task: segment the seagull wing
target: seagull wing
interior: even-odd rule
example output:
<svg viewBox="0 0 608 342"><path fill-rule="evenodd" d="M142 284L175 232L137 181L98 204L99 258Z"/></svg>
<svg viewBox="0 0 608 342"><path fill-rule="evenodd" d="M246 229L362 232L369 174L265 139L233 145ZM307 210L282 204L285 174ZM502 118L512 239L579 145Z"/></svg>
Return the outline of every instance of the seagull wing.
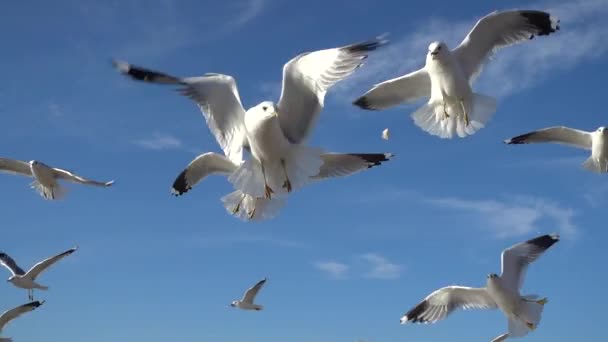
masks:
<svg viewBox="0 0 608 342"><path fill-rule="evenodd" d="M281 127L286 137L293 143L300 143L305 140L316 123L319 114L324 105L324 98L327 91L330 87L352 74L356 69L362 65L369 52L375 50L386 42L378 38L369 41L342 47L304 53L297 56L284 65L283 72L282 92L277 107Z"/></svg>
<svg viewBox="0 0 608 342"><path fill-rule="evenodd" d="M449 286L440 289L432 293L403 316L401 320L402 324L409 322L416 323L434 323L445 318L454 311L458 309L494 309L498 306L490 296L485 288L476 288L453 286Z"/></svg>
<svg viewBox="0 0 608 342"><path fill-rule="evenodd" d="M33 280L35 280L38 275L44 271L49 267L58 261L76 251L79 248L75 247L66 251L37 263L33 267L29 269L25 276Z"/></svg>
<svg viewBox="0 0 608 342"><path fill-rule="evenodd" d="M384 109L398 105L402 103L410 103L424 97L429 97L431 93L431 81L428 73L424 67L423 68L403 76L396 78L377 84L362 96L352 103L362 109L375 110Z"/></svg>
<svg viewBox="0 0 608 342"><path fill-rule="evenodd" d="M189 97L197 103L205 118L209 128L228 158L235 163L240 163L242 159L242 152L243 146L248 146L244 124L245 110L242 105L234 77L220 74L209 74L199 77L180 78L159 72L131 65L125 62L114 61L114 65L120 72L137 80L155 83L168 84L177 84L181 86L180 93Z"/></svg>
<svg viewBox="0 0 608 342"><path fill-rule="evenodd" d="M57 168L53 168L53 172L56 178L62 179L68 181L75 183L90 185L103 187L107 187L113 185L114 181L101 182L84 178L70 171L62 169Z"/></svg>
<svg viewBox="0 0 608 342"><path fill-rule="evenodd" d="M517 144L540 143L548 142L564 144L573 146L589 150L592 148L592 133L561 126L563 127L551 127L531 132L511 138L504 142L508 144Z"/></svg>
<svg viewBox="0 0 608 342"><path fill-rule="evenodd" d="M6 311L0 315L0 332L4 327L4 326L12 320L22 315L23 314L34 310L40 306L45 302L43 301L34 301L14 308Z"/></svg>
<svg viewBox="0 0 608 342"><path fill-rule="evenodd" d="M0 172L2 172L20 175L27 176L32 176L31 169L29 163L24 161L16 160L5 158L0 158Z"/></svg>
<svg viewBox="0 0 608 342"><path fill-rule="evenodd" d="M229 175L235 171L238 165L234 163L224 156L216 153L209 152L201 155L194 159L179 175L175 180L172 187L172 192L177 196L185 193L206 177L212 174L218 174Z"/></svg>
<svg viewBox="0 0 608 342"><path fill-rule="evenodd" d="M320 155L323 163L318 174L312 178L317 179L321 179L333 177L347 176L378 165L391 159L393 155L389 153L359 154L348 154L329 153Z"/></svg>
<svg viewBox="0 0 608 342"><path fill-rule="evenodd" d="M527 10L514 10L510 11L496 11L480 19L461 43L453 52L459 62L465 75L471 80L477 76L485 63L498 49L531 39L535 36L549 35L559 29L559 21L546 12Z"/></svg>
<svg viewBox="0 0 608 342"><path fill-rule="evenodd" d="M13 275L24 275L25 271L21 268L18 265L10 256L5 253L0 253L0 264L7 268L12 274Z"/></svg>
<svg viewBox="0 0 608 342"><path fill-rule="evenodd" d="M242 302L247 302L245 303L253 304L254 301L257 294L263 286L267 280L267 278L263 278L265 279L261 280L252 287L247 290L244 295L242 299Z"/></svg>
<svg viewBox="0 0 608 342"><path fill-rule="evenodd" d="M544 235L515 245L503 251L501 256L502 262L502 271L501 278L504 284L512 289L520 289L523 284L524 279L527 268L530 264L539 258L546 250L559 241L559 235Z"/></svg>

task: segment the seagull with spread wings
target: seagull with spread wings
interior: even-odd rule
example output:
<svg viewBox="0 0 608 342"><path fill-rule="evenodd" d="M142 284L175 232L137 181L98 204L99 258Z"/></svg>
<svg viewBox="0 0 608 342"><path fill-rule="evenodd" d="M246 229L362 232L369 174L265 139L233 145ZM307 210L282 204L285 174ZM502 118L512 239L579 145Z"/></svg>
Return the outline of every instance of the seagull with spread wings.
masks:
<svg viewBox="0 0 608 342"><path fill-rule="evenodd" d="M434 323L445 318L454 311L458 309L499 309L508 317L508 333L497 337L494 341L501 341L509 337L520 337L535 329L541 320L541 314L548 299L532 295L520 295L526 271L529 265L540 257L546 250L559 241L559 235L544 235L510 247L502 252L502 272L500 276L493 274L488 275L486 287L478 288L455 286L444 287L432 293L406 313L401 319L401 324L411 323Z"/></svg>
<svg viewBox="0 0 608 342"><path fill-rule="evenodd" d="M185 193L209 174L225 174L237 191L223 198L224 205L231 214L250 219L262 214L256 203L260 201L265 204L277 197L281 201L285 201L285 195L313 181L330 177L344 176L376 166L389 159L393 155L386 153L353 153L347 154L325 153L322 149L306 146L306 141L317 121L324 104L325 95L329 88L350 75L362 65L369 52L385 44L384 40L379 38L366 42L301 54L284 64L282 93L277 103L265 101L246 111L241 102L235 79L231 76L219 74L207 74L203 76L182 78L132 65L125 62L114 61L114 65L120 72L137 80L155 83L179 85L181 93L195 101L204 115L210 129L223 150L225 155L206 153L199 156L175 179L172 191L178 195ZM243 150L248 150L253 158L244 160ZM241 214L245 203L251 203L245 215Z"/></svg>
<svg viewBox="0 0 608 342"><path fill-rule="evenodd" d="M58 180L63 180L71 182L102 187L110 187L115 181L101 182L84 178L70 171L63 169L51 167L39 161L33 160L29 162L18 160L4 158L0 158L0 172L15 174L34 178L34 182L31 183L31 187L39 192L40 195L46 199L51 200L61 199L67 191L59 184Z"/></svg>
<svg viewBox="0 0 608 342"><path fill-rule="evenodd" d="M33 295L34 289L48 290L48 287L36 283L36 278L45 270L60 260L76 251L79 247L75 247L39 262L32 267L26 272L6 253L0 252L0 264L6 267L12 274L7 281L12 283L14 286L28 290L28 296L29 300L34 300Z"/></svg>
<svg viewBox="0 0 608 342"><path fill-rule="evenodd" d="M605 127L599 127L596 131L590 132L579 130L561 126L562 127L551 127L530 132L512 138L505 141L506 144L552 143L556 143L568 145L588 150L591 150L591 156L583 163L583 167L591 171L602 173L608 172L608 129Z"/></svg>
<svg viewBox="0 0 608 342"><path fill-rule="evenodd" d="M236 307L245 310L252 310L259 311L263 309L263 305L254 304L255 298L260 290L266 282L268 278L265 278L257 283L246 291L241 300L237 300L233 301L230 305L232 307Z"/></svg>
<svg viewBox="0 0 608 342"><path fill-rule="evenodd" d="M494 98L473 92L471 86L484 64L498 49L528 40L536 36L547 36L559 29L559 21L546 12L527 10L512 10L510 11L496 11L480 19L458 47L450 51L445 42L434 42L429 45L425 66L417 71L378 84L353 103L359 107L370 110L386 109L402 103L413 102L421 98L430 97L428 103L411 114L415 124L430 134L443 138L464 137L471 135L484 126L496 110L496 102Z"/></svg>
<svg viewBox="0 0 608 342"><path fill-rule="evenodd" d="M32 302L22 305L6 311L0 315L0 335L6 325L11 321L17 318L23 314L34 310L40 306L45 302L43 301L32 301ZM0 337L0 342L12 342L12 338L6 338Z"/></svg>

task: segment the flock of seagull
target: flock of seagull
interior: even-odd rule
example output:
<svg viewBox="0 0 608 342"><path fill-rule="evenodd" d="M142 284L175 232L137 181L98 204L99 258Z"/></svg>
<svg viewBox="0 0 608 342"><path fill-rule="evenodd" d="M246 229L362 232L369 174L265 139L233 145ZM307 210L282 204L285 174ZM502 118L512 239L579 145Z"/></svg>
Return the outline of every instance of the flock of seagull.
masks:
<svg viewBox="0 0 608 342"><path fill-rule="evenodd" d="M291 192L319 180L350 175L382 164L392 158L392 153L335 153L305 144L323 108L325 95L332 86L356 72L371 52L381 48L388 43L383 37L360 43L299 54L283 66L282 91L278 102L265 101L247 110L242 105L235 79L228 75L209 73L202 76L178 77L115 60L114 67L121 73L135 80L177 86L180 93L192 99L202 112L210 130L223 150L223 154L209 152L199 155L176 177L171 190L176 196L183 195L212 173L225 175L236 191L222 197L222 201L229 214L247 221L270 219L278 214ZM377 84L352 103L365 110L380 110L426 98L430 100L411 115L414 123L429 134L447 139L470 136L485 126L496 110L497 102L493 97L473 92L472 84L496 50L540 36L548 36L559 30L559 21L548 13L534 10L495 11L480 19L459 46L451 50L444 42L431 42L424 67L403 76ZM457 309L500 309L508 318L508 331L492 341L502 341L507 338L524 336L538 326L547 299L520 293L527 267L559 240L559 235L543 235L510 247L502 252L502 274L488 274L486 286L481 288L449 286L433 292L401 317L401 323L433 323L443 319ZM519 144L549 142L571 145L592 151L584 165L586 169L597 172L608 172L608 129L601 127L592 133L565 127L550 127L507 139L506 144ZM0 171L35 178L31 185L44 199L55 200L62 198L66 192L59 180L108 188L114 181L103 182L87 179L65 169L55 168L35 160L28 162L0 157ZM48 289L36 282L37 277L50 266L76 251L76 247L39 262L26 272L8 255L0 252L0 263L11 272L8 282L19 288L27 289L30 302L5 312L0 317L0 331L11 320L42 305L44 301L34 301L34 290ZM235 300L230 306L246 310L262 311L263 307L253 301L267 280L263 279L247 290L241 300ZM382 134L383 139L389 140L388 128ZM0 341L12 341L1 337Z"/></svg>

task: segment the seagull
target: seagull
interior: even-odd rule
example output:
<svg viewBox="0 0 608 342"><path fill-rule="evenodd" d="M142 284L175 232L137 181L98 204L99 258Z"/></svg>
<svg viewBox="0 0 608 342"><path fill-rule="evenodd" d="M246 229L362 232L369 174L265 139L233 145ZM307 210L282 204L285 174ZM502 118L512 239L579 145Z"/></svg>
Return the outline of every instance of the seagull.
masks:
<svg viewBox="0 0 608 342"><path fill-rule="evenodd" d="M41 261L36 264L26 272L21 268L17 264L10 256L0 251L0 264L7 268L12 274L7 281L12 283L14 286L28 290L28 300L34 300L33 295L34 289L48 290L48 287L36 283L36 278L44 271L58 261L76 251L79 247L75 247L54 256Z"/></svg>
<svg viewBox="0 0 608 342"><path fill-rule="evenodd" d="M261 280L252 287L247 290L241 300L237 300L233 301L230 305L232 307L236 307L245 310L252 310L259 311L263 309L263 305L253 304L256 296L267 280L267 278L263 278L265 279Z"/></svg>
<svg viewBox="0 0 608 342"><path fill-rule="evenodd" d="M195 101L201 110L211 131L225 154L206 153L199 156L177 177L173 187L173 193L179 195L184 193L209 174L226 175L240 195L230 194L226 197L235 200L225 204L230 212L239 213L243 201L254 202L261 198L270 200L278 196L285 195L315 180L321 179L320 174L344 176L379 164L390 159L393 155L385 153L365 154L357 153L343 154L327 153L321 149L304 145L313 128L324 105L325 94L330 87L349 76L362 65L368 53L384 45L386 41L379 37L373 40L341 47L303 53L290 60L283 68L283 87L279 102L264 101L246 111L241 102L235 79L229 75L207 74L203 76L182 78L140 67L121 61L114 61L115 68L120 72L136 80L155 83L179 85L181 93ZM250 152L251 159L243 159L243 150ZM353 156L360 156L355 162L360 168L353 168ZM330 164L326 164L325 155L329 155ZM328 170L330 166L335 170Z"/></svg>
<svg viewBox="0 0 608 342"><path fill-rule="evenodd" d="M29 312L34 310L40 306L45 302L43 301L32 301L32 302L22 305L6 311L0 315L0 334L3 329L9 322L25 313ZM4 338L0 337L0 342L12 342L12 338Z"/></svg>
<svg viewBox="0 0 608 342"><path fill-rule="evenodd" d="M429 102L412 114L415 124L430 134L444 138L452 138L456 135L462 138L473 134L484 126L496 110L496 99L473 92L471 86L484 65L498 49L528 40L536 36L545 36L559 30L559 21L546 12L527 10L513 10L509 11L496 11L480 19L458 47L450 51L446 43L439 41L433 42L429 45L425 67L406 75L377 84L352 104L368 110L377 110L389 108L402 103L410 103L422 98L430 97Z"/></svg>
<svg viewBox="0 0 608 342"><path fill-rule="evenodd" d="M42 162L34 160L28 162L4 158L0 158L0 172L10 173L34 178L34 182L31 183L31 187L39 192L42 197L48 200L54 200L62 198L65 195L66 191L58 182L59 179L75 183L105 187L110 187L115 181L102 182L86 179L70 171L62 169L50 167Z"/></svg>
<svg viewBox="0 0 608 342"><path fill-rule="evenodd" d="M589 132L561 126L559 127L552 127L538 130L514 137L504 141L507 144L517 144L540 143L546 142L564 144L584 149L591 150L591 156L583 163L583 167L591 171L602 173L608 172L608 129L605 127L600 127L595 131Z"/></svg>
<svg viewBox="0 0 608 342"><path fill-rule="evenodd" d="M498 337L494 340L501 341L509 337L520 337L525 335L530 331L535 330L540 321L544 305L548 302L546 297L541 299L535 295L520 295L520 290L523 284L525 273L529 265L540 257L546 250L559 241L559 235L543 235L511 247L502 252L502 272L500 276L493 274L487 275L487 287L477 288L454 286L444 287L432 293L403 316L400 320L401 324L411 323L434 323L445 318L457 309L499 309L508 317L508 333Z"/></svg>
<svg viewBox="0 0 608 342"><path fill-rule="evenodd" d="M389 140L390 136L390 133L388 128L387 128L382 131L382 139L387 140Z"/></svg>

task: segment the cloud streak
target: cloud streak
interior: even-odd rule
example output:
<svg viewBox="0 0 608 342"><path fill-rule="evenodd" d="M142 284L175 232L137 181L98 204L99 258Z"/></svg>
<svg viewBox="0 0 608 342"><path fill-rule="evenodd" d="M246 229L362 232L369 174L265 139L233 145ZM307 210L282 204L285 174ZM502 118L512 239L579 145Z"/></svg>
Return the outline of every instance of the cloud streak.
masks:
<svg viewBox="0 0 608 342"><path fill-rule="evenodd" d="M390 280L399 278L403 270L403 266L391 262L387 258L375 253L366 253L356 257L349 263L345 263L332 260L313 263L314 267L327 274L330 278L337 279L346 279L348 274L355 274L356 277L361 277L373 279Z"/></svg>
<svg viewBox="0 0 608 342"><path fill-rule="evenodd" d="M330 277L334 279L342 279L346 277L346 274L351 267L346 264L334 261L324 261L322 262L318 262L314 263L315 268L325 273Z"/></svg>
<svg viewBox="0 0 608 342"><path fill-rule="evenodd" d="M391 262L387 259L377 254L372 253L368 253L361 256L362 259L366 261L371 269L367 272L366 277L370 278L379 279L396 279L400 277L402 269L402 266L396 264Z"/></svg>
<svg viewBox="0 0 608 342"><path fill-rule="evenodd" d="M171 135L165 134L156 133L152 137L140 139L133 142L138 146L147 149L152 150L156 150L158 151L163 150L178 149L183 147L183 143L177 138Z"/></svg>

